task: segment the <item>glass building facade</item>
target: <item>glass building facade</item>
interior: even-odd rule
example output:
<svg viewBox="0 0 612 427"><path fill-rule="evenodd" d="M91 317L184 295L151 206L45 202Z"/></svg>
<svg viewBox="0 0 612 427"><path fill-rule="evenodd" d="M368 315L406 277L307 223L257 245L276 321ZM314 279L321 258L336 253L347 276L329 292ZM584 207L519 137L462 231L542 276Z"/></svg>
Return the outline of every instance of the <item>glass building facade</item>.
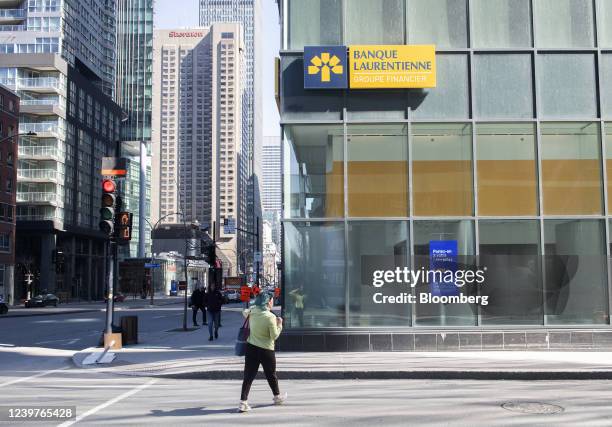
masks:
<svg viewBox="0 0 612 427"><path fill-rule="evenodd" d="M601 0L281 0L280 7L283 28L280 73L280 102L283 142L283 284L285 331L279 346L286 350L363 350L553 348L556 344L596 349L610 333L611 282L609 273L611 205L612 143L612 1ZM303 46L356 45L435 44L438 86L432 89L304 90ZM430 244L435 240L456 241L458 261L488 269L484 286L476 292L488 294L489 304L374 304L371 268L373 263L385 269L430 267ZM295 290L304 295L302 311L296 305ZM395 295L406 289L389 287L384 294ZM417 295L422 285L407 291Z"/></svg>

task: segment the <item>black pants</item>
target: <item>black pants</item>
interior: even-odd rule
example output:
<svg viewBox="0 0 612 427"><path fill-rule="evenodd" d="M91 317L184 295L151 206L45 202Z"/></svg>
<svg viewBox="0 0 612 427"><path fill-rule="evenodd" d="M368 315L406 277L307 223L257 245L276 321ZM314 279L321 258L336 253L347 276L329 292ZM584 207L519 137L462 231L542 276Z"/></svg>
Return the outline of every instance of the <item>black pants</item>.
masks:
<svg viewBox="0 0 612 427"><path fill-rule="evenodd" d="M194 305L192 306L193 314L193 324L195 325L197 322L197 314L200 309L202 312L202 322L203 324L207 323L207 319L206 310L204 307Z"/></svg>
<svg viewBox="0 0 612 427"><path fill-rule="evenodd" d="M262 349L247 342L245 359L244 376L241 394L241 400L245 401L247 400L252 383L256 376L261 363L266 377L274 396L280 395L276 370L276 365L275 352L272 350Z"/></svg>

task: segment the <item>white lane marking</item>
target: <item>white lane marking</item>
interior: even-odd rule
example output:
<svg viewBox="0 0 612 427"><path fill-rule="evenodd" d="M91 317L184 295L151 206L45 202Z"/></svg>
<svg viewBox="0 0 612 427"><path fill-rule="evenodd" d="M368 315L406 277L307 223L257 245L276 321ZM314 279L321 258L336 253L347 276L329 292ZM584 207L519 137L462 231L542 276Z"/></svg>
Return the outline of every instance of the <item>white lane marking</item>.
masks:
<svg viewBox="0 0 612 427"><path fill-rule="evenodd" d="M51 374L57 372L68 369L70 367L64 367L58 369L46 371L32 376L19 378L4 383L0 383L0 388L22 382L27 381L31 379L37 378Z"/></svg>
<svg viewBox="0 0 612 427"><path fill-rule="evenodd" d="M64 339L45 341L33 343L36 345L41 345L53 343L63 342L67 342L68 345L71 345L81 340L79 339L81 338L76 338L72 339L68 338L69 339Z"/></svg>
<svg viewBox="0 0 612 427"><path fill-rule="evenodd" d="M105 402L78 416L73 420L67 421L57 426L59 427L68 427L79 422L85 418L98 412L99 411L108 407L137 393L149 387L158 381L158 379L153 379L148 382L140 385L133 389L127 392Z"/></svg>

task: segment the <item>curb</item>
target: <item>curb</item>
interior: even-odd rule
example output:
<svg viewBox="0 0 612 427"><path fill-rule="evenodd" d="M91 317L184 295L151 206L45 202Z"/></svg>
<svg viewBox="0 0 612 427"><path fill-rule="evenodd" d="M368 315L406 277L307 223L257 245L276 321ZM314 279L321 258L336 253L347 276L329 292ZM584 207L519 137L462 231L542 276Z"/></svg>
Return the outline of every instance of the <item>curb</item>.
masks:
<svg viewBox="0 0 612 427"><path fill-rule="evenodd" d="M68 311L54 312L37 313L19 314L9 314L0 316L0 319L5 318L29 317L40 316L66 315L73 314L78 314L104 311L104 309L85 309L81 310Z"/></svg>
<svg viewBox="0 0 612 427"><path fill-rule="evenodd" d="M425 380L541 380L612 380L612 371L398 371L278 371L278 378L282 380ZM218 371L210 371L162 374L143 373L137 374L126 371L112 373L120 375L151 377L164 379L205 380L243 380L243 372L235 370L222 370ZM266 379L261 370L256 378L260 379Z"/></svg>

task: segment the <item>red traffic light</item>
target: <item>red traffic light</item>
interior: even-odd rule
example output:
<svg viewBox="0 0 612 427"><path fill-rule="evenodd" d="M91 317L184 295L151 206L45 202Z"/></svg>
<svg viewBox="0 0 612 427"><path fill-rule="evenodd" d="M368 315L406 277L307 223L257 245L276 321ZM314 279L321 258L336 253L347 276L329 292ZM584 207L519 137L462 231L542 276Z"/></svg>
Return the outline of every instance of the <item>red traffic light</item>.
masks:
<svg viewBox="0 0 612 427"><path fill-rule="evenodd" d="M116 188L116 185L114 181L110 180L106 179L108 180L104 180L102 184L103 188L103 191L107 193L111 193L115 192Z"/></svg>

